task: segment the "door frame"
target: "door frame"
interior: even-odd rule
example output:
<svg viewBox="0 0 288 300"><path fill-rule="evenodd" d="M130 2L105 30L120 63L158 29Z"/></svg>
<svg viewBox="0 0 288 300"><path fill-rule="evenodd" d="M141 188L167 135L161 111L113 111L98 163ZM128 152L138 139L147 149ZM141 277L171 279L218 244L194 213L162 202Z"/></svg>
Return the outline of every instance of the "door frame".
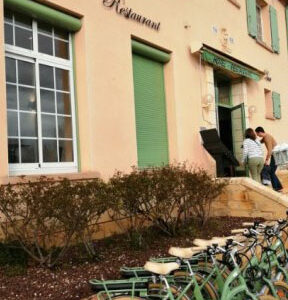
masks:
<svg viewBox="0 0 288 300"><path fill-rule="evenodd" d="M241 108L241 113L242 125L243 139L244 141L244 135L246 127L246 119L245 110L245 106L244 102L230 108L231 112L237 109ZM249 171L247 166L245 164L244 169L244 176L249 176ZM233 153L235 157L234 138L234 132L232 127L232 131L233 147ZM237 174L237 171L235 167L235 171Z"/></svg>

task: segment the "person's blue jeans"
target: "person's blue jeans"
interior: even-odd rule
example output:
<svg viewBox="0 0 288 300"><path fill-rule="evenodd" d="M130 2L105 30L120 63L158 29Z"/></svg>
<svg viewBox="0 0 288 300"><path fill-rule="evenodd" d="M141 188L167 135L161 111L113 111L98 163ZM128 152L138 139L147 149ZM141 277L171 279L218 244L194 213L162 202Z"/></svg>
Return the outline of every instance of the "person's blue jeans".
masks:
<svg viewBox="0 0 288 300"><path fill-rule="evenodd" d="M276 166L274 158L272 155L270 162L270 174L272 186L274 190L278 191L282 189L283 189L283 187L280 181L276 175L275 173L277 169L277 164Z"/></svg>

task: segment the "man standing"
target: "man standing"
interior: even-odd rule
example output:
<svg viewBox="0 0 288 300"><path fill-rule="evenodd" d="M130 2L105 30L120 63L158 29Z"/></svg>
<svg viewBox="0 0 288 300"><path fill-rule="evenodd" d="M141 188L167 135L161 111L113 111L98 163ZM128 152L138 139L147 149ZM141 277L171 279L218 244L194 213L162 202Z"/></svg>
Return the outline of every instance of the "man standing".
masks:
<svg viewBox="0 0 288 300"><path fill-rule="evenodd" d="M265 161L265 165L269 165L270 167L270 174L272 186L275 191L277 191L281 192L283 188L283 187L281 183L275 173L277 168L274 157L273 158L272 151L273 149L277 144L273 136L269 134L264 131L263 127L257 127L255 130L257 136L261 138L261 143L264 143L266 147L267 151L267 153Z"/></svg>

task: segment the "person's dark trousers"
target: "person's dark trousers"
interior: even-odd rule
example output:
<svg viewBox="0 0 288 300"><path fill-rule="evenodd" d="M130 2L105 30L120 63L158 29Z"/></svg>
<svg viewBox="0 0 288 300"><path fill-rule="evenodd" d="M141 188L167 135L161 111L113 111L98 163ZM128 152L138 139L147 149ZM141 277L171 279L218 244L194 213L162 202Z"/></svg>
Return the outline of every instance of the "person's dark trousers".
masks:
<svg viewBox="0 0 288 300"><path fill-rule="evenodd" d="M277 169L277 167L275 163L274 157L272 155L270 163L270 174L272 186L274 190L278 191L282 189L283 189L283 187L281 183L275 173Z"/></svg>

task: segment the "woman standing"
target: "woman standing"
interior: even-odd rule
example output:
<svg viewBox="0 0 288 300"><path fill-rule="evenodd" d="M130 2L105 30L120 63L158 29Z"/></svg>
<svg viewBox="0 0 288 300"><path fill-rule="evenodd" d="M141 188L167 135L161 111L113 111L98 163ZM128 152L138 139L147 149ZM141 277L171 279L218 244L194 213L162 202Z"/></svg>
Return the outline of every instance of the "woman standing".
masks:
<svg viewBox="0 0 288 300"><path fill-rule="evenodd" d="M245 132L245 139L243 143L243 157L242 162L243 164L247 164L252 178L253 179L258 182L261 183L261 172L264 165L264 156L261 144L257 139L257 138L256 134L252 128L248 128Z"/></svg>

